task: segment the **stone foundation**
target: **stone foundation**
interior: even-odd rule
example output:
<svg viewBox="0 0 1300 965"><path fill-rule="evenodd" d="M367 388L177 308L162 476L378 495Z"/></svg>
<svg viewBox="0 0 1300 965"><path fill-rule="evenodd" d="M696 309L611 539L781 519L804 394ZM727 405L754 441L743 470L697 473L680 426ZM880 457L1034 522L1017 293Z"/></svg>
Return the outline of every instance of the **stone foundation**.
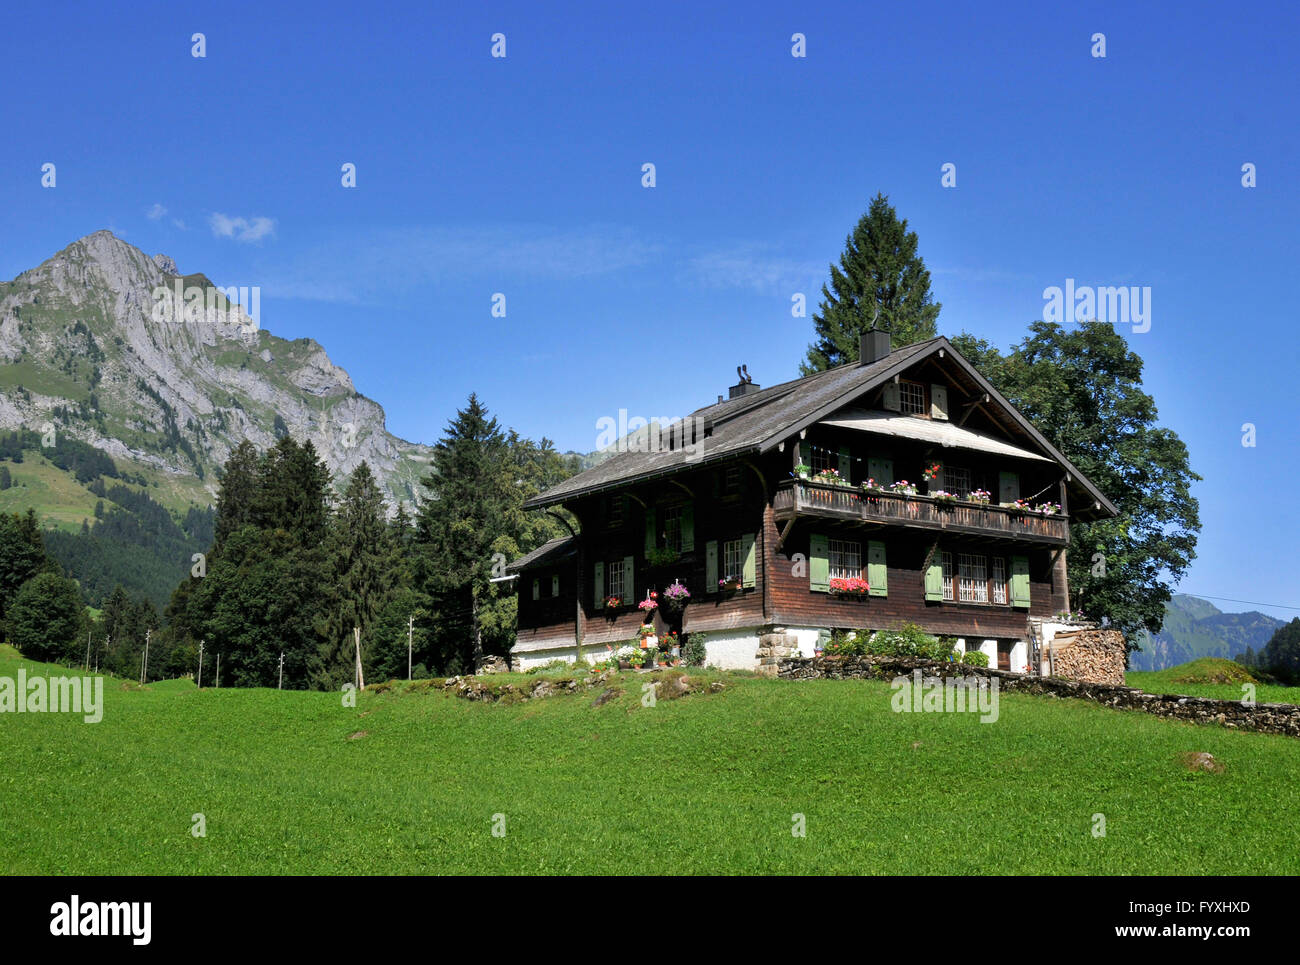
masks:
<svg viewBox="0 0 1300 965"><path fill-rule="evenodd" d="M788 632L783 628L774 628L760 633L757 653L758 663L758 674L766 676L778 676L778 670L782 661L789 659L799 652L799 641L797 635Z"/></svg>

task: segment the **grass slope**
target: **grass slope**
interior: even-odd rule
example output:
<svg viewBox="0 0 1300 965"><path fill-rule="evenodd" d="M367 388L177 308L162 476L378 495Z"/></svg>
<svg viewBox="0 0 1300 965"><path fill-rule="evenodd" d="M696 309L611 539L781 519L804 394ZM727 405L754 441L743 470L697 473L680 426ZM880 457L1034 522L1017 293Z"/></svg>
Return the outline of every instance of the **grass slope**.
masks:
<svg viewBox="0 0 1300 965"><path fill-rule="evenodd" d="M593 708L593 694L490 706L419 689L362 695L356 708L344 708L338 695L266 690L196 690L185 681L135 686L108 680L104 720L92 726L71 715L0 715L0 866L9 873L123 874L348 873L909 873L1294 874L1300 871L1300 740L1182 724L1080 702L1002 694L1000 721L982 725L975 715L892 713L888 684L858 681L791 682L727 675L725 691L641 706L639 677L626 674L624 696ZM1227 767L1223 774L1190 773L1177 760L1186 751L1209 751ZM0 647L0 676L14 676L21 660ZM807 815L807 837L790 834L795 813ZM191 836L192 814L206 818L207 837ZM1095 813L1106 815L1106 837L1090 834ZM492 836L493 814L505 814L506 836Z"/></svg>
<svg viewBox="0 0 1300 965"><path fill-rule="evenodd" d="M1255 700L1262 703L1300 703L1300 688L1261 683L1250 669L1226 659L1206 657L1156 672L1141 672L1131 671L1126 674L1126 684L1152 693L1173 694L1235 700L1242 700L1244 695L1243 684L1252 684L1255 688Z"/></svg>

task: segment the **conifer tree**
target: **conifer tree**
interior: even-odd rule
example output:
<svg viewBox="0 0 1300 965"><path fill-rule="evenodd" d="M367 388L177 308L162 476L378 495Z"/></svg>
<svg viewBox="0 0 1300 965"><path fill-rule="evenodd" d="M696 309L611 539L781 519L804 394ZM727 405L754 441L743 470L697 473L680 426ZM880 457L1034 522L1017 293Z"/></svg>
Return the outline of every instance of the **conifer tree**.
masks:
<svg viewBox="0 0 1300 965"><path fill-rule="evenodd" d="M873 327L890 332L894 348L933 338L936 334L935 323L942 305L932 300L929 272L918 252L918 234L907 231L907 220L900 221L884 194L878 194L847 239L839 265L830 265L830 284L822 286L822 304L813 318L816 340L808 349L801 371L805 376L859 358L860 335Z"/></svg>

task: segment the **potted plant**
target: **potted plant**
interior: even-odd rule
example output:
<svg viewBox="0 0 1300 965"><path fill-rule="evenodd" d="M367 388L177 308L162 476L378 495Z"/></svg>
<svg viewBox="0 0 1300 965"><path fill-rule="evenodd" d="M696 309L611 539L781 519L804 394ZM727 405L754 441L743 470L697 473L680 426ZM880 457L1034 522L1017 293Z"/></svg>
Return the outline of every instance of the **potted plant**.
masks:
<svg viewBox="0 0 1300 965"><path fill-rule="evenodd" d="M1010 503L1002 503L1001 506L1012 514L1021 515L1029 513L1033 511L1032 505L1027 501L1023 499L1018 499Z"/></svg>
<svg viewBox="0 0 1300 965"><path fill-rule="evenodd" d="M647 657L646 651L632 649L628 655L627 662L631 669L639 669L643 667L646 661Z"/></svg>
<svg viewBox="0 0 1300 965"><path fill-rule="evenodd" d="M869 478L861 484L861 488L864 492L873 493L880 493L884 491L884 486L879 483L873 478Z"/></svg>
<svg viewBox="0 0 1300 965"><path fill-rule="evenodd" d="M652 623L642 624L639 631L640 639L640 647L643 649L651 649L657 645L657 640L655 627Z"/></svg>
<svg viewBox="0 0 1300 965"><path fill-rule="evenodd" d="M648 591L647 597L637 605L647 618L658 608L657 592L653 591Z"/></svg>
<svg viewBox="0 0 1300 965"><path fill-rule="evenodd" d="M837 469L832 469L828 468L820 471L813 477L813 481L827 485L847 485L847 481L841 475Z"/></svg>
<svg viewBox="0 0 1300 965"><path fill-rule="evenodd" d="M936 490L930 494L937 504L944 506L952 506L957 500L957 495L943 490Z"/></svg>
<svg viewBox="0 0 1300 965"><path fill-rule="evenodd" d="M666 609L677 612L684 608L691 595L687 587L677 580L663 591L663 603Z"/></svg>
<svg viewBox="0 0 1300 965"><path fill-rule="evenodd" d="M888 491L895 494L911 496L917 494L917 486L905 480L899 480L888 487Z"/></svg>
<svg viewBox="0 0 1300 965"><path fill-rule="evenodd" d="M941 463L935 462L926 467L923 471L923 477L926 482L931 482L936 479L942 471L942 467Z"/></svg>
<svg viewBox="0 0 1300 965"><path fill-rule="evenodd" d="M608 595L604 601L604 608L611 610L615 610L621 607L622 603L622 597L618 595Z"/></svg>
<svg viewBox="0 0 1300 965"><path fill-rule="evenodd" d="M741 580L731 575L728 575L719 579L718 584L719 593L729 593L741 589Z"/></svg>
<svg viewBox="0 0 1300 965"><path fill-rule="evenodd" d="M985 505L989 504L992 495L989 491L981 489L976 489L967 494L967 501Z"/></svg>
<svg viewBox="0 0 1300 965"><path fill-rule="evenodd" d="M680 555L676 550L669 548L661 549L650 549L646 551L646 556L647 564L652 567L662 567L672 565L679 561Z"/></svg>
<svg viewBox="0 0 1300 965"><path fill-rule="evenodd" d="M812 470L811 466L803 463L799 463L794 468L793 475L797 478L804 480L809 480Z"/></svg>
<svg viewBox="0 0 1300 965"><path fill-rule="evenodd" d="M1038 505L1034 511L1045 516L1060 514L1062 506L1058 503L1047 502Z"/></svg>

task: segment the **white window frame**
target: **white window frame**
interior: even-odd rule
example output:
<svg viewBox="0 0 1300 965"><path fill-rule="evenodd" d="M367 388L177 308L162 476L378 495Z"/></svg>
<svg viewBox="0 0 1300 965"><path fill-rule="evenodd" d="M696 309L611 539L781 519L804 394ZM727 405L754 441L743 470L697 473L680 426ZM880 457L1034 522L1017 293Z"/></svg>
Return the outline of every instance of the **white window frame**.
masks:
<svg viewBox="0 0 1300 965"><path fill-rule="evenodd" d="M830 579L860 579L862 575L862 564L861 543L857 541L832 539L828 539L828 567Z"/></svg>
<svg viewBox="0 0 1300 965"><path fill-rule="evenodd" d="M678 553L682 552L682 530L681 526L682 514L682 505L676 505L663 508L664 548Z"/></svg>
<svg viewBox="0 0 1300 965"><path fill-rule="evenodd" d="M970 469L963 467L952 467L945 464L943 468L943 489L963 499L973 490L973 475ZM956 482L959 478L962 482Z"/></svg>
<svg viewBox="0 0 1300 965"><path fill-rule="evenodd" d="M988 564L985 556L978 554L963 554L958 554L958 595L960 602L987 604L989 601Z"/></svg>
<svg viewBox="0 0 1300 965"><path fill-rule="evenodd" d="M744 563L743 540L737 539L723 542L721 560L723 564L722 578L742 582L744 577Z"/></svg>
<svg viewBox="0 0 1300 965"><path fill-rule="evenodd" d="M606 597L617 596L624 597L624 563L622 559L606 562Z"/></svg>
<svg viewBox="0 0 1300 965"><path fill-rule="evenodd" d="M899 380L899 398L900 412L906 414L928 416L929 412L926 402L926 390L924 384L905 380ZM919 402L913 403L912 398L914 392L919 394ZM914 403L916 408L910 408Z"/></svg>
<svg viewBox="0 0 1300 965"><path fill-rule="evenodd" d="M955 601L954 586L953 557L951 551L940 551L940 560L942 573L943 591L943 600L947 602Z"/></svg>
<svg viewBox="0 0 1300 965"><path fill-rule="evenodd" d="M1001 605L1007 605L1009 601L1009 588L1007 580L1006 560L1002 557L995 557L990 558L990 569L991 599L994 604Z"/></svg>

